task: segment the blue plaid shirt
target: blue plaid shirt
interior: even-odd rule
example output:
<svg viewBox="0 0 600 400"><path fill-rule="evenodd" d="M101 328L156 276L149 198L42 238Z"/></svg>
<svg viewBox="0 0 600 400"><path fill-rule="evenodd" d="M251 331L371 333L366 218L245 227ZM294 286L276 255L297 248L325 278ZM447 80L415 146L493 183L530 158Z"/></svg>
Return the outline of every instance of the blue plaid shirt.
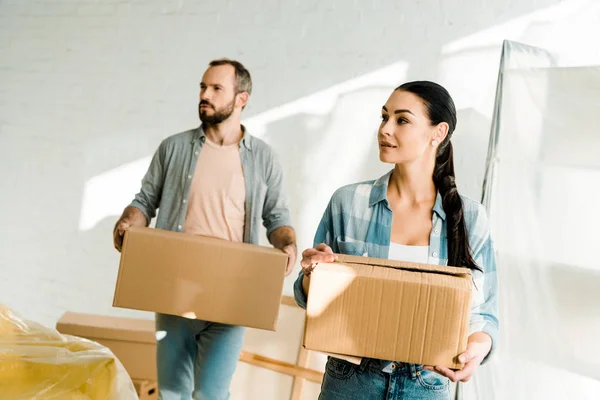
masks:
<svg viewBox="0 0 600 400"><path fill-rule="evenodd" d="M387 199L388 183L392 170L379 179L345 186L337 190L332 197L325 211L314 238L314 246L324 243L330 246L335 253L388 259L389 253L392 219L392 212ZM486 212L481 204L465 196L461 196L468 238L474 260L484 271L473 271L473 291L470 321L470 333L482 331L488 334L492 339L492 350L496 346L499 330L497 298L498 294L498 282L495 255ZM448 249L446 231L446 215L443 209L441 197L439 193L433 209L432 228L430 236L428 264L448 265ZM297 303L302 307L306 308L307 297L302 288L302 271L294 285L294 292Z"/></svg>

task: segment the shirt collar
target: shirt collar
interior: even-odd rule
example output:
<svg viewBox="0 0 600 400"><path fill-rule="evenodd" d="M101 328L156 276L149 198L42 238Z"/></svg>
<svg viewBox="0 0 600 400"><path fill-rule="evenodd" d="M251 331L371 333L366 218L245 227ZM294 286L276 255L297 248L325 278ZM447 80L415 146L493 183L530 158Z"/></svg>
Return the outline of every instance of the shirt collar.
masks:
<svg viewBox="0 0 600 400"><path fill-rule="evenodd" d="M386 205L390 206L387 198L387 191L389 183L389 180L393 171L391 170L379 178L375 181L371 190L369 201L369 206L371 207L380 202L385 201ZM436 197L436 201L434 205L433 210L442 220L446 220L446 214L443 208L442 202L442 198L439 192L438 192Z"/></svg>
<svg viewBox="0 0 600 400"><path fill-rule="evenodd" d="M244 125L240 125L243 132L243 134L241 142L242 144L246 149L251 150L251 144L250 135L247 131ZM200 125L196 130L196 131L193 138L194 141L201 141L203 144L206 140L206 136L202 125Z"/></svg>

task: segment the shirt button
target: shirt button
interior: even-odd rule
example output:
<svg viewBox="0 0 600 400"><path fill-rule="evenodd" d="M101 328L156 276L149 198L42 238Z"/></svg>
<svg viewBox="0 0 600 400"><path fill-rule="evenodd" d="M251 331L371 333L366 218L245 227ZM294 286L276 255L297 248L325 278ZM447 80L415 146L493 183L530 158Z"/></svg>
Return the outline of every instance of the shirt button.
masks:
<svg viewBox="0 0 600 400"><path fill-rule="evenodd" d="M397 369L396 368L396 364L394 363L392 363L391 368L393 370Z"/></svg>
<svg viewBox="0 0 600 400"><path fill-rule="evenodd" d="M187 179L191 179L192 177L192 175L188 175L187 178Z"/></svg>
<svg viewBox="0 0 600 400"><path fill-rule="evenodd" d="M185 199L182 200L183 203L187 203L187 200Z"/></svg>
<svg viewBox="0 0 600 400"><path fill-rule="evenodd" d="M198 150L197 152L196 150L195 155L198 156L199 154Z"/></svg>
<svg viewBox="0 0 600 400"><path fill-rule="evenodd" d="M439 229L435 229L434 232L435 234L439 234L440 230Z"/></svg>
<svg viewBox="0 0 600 400"><path fill-rule="evenodd" d="M433 252L432 255L433 257L437 257L438 255L438 253L437 252Z"/></svg>
<svg viewBox="0 0 600 400"><path fill-rule="evenodd" d="M182 226L180 225L178 225L178 230L181 230L182 228Z"/></svg>

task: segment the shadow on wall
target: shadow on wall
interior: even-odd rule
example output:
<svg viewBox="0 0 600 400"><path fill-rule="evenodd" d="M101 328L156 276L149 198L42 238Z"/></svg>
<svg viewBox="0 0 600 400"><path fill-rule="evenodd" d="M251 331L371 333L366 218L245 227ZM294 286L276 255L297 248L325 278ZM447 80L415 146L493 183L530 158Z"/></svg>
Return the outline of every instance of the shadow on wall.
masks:
<svg viewBox="0 0 600 400"><path fill-rule="evenodd" d="M390 168L379 161L376 135L379 119L380 108L391 91L390 89L374 87L347 93L340 97L330 113L322 116L306 115L295 115L269 124L263 139L272 146L279 157L284 171L286 182L286 191L289 197L293 219L301 241L308 245L312 245L312 238L328 200L336 189L346 184L379 177L383 172Z"/></svg>
<svg viewBox="0 0 600 400"><path fill-rule="evenodd" d="M457 110L457 128L452 138L455 166L455 172L457 185L461 194L467 195L477 201L480 201L487 156L487 150L489 139L489 135L490 119L486 117L475 109L468 108Z"/></svg>

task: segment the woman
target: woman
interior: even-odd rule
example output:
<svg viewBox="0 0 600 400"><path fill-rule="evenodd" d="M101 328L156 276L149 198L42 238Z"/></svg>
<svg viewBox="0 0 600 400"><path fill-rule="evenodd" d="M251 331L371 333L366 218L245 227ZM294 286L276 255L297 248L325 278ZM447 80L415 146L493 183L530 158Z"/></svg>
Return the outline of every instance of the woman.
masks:
<svg viewBox="0 0 600 400"><path fill-rule="evenodd" d="M432 82L419 81L403 84L393 92L382 109L382 119L378 134L380 161L395 164L394 169L377 180L350 185L338 189L332 197L317 230L314 247L303 252L302 271L294 286L296 301L305 308L311 272L321 262L333 262L337 253L471 268L474 280L470 331L467 350L458 357L465 367L457 372L441 366L424 366L364 358L359 366L337 358L329 357L319 399L449 399L449 381L467 381L493 349L498 331L497 308L497 282L495 258L485 210L479 203L458 194L455 182L451 137L456 125L456 108L448 92L441 86Z"/></svg>

